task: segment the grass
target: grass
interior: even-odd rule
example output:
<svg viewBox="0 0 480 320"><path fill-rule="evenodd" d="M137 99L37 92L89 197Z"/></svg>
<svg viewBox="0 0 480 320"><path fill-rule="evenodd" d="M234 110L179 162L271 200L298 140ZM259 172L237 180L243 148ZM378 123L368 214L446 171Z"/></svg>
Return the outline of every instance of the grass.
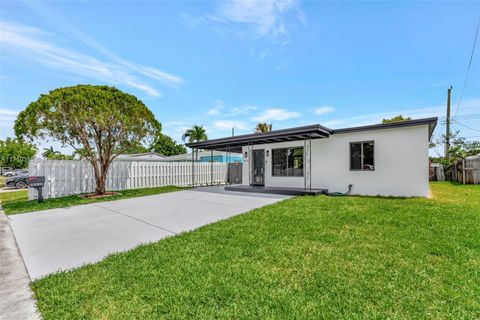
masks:
<svg viewBox="0 0 480 320"><path fill-rule="evenodd" d="M181 187L169 186L164 187L148 188L141 189L123 190L118 194L113 196L102 198L92 198L86 199L75 195L65 197L50 199L46 199L41 203L34 201L28 201L27 192L26 190L4 193L0 193L0 201L4 211L8 215L34 211L73 206L97 202L109 201L137 197L152 195L181 190L186 189Z"/></svg>
<svg viewBox="0 0 480 320"><path fill-rule="evenodd" d="M5 183L6 177L2 176L0 176L0 188L4 187L5 185Z"/></svg>
<svg viewBox="0 0 480 320"><path fill-rule="evenodd" d="M101 262L71 271L50 275L31 284L44 319L312 319L364 319L476 319L480 318L480 186L468 186L445 183L432 183L432 199L375 198L371 197L297 197L152 244L141 246L131 251L112 255Z"/></svg>

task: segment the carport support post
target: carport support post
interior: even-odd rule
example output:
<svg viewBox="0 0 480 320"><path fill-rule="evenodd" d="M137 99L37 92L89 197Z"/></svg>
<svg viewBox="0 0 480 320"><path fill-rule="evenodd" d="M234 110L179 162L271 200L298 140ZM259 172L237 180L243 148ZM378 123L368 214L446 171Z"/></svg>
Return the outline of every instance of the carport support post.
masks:
<svg viewBox="0 0 480 320"><path fill-rule="evenodd" d="M312 177L311 172L311 134L309 137L305 137L304 142L304 170L303 168L304 176L304 190L307 190L307 186L310 192L311 190L311 184L312 186L311 177Z"/></svg>
<svg viewBox="0 0 480 320"><path fill-rule="evenodd" d="M306 143L306 139L304 139L304 166L306 167L307 163L307 157L306 150L307 152ZM305 167L303 170L304 172L304 190L308 189L307 188L307 183L306 178L307 180L306 176L307 176L306 172L306 168Z"/></svg>
<svg viewBox="0 0 480 320"><path fill-rule="evenodd" d="M248 154L248 163L249 185L251 186L253 183L253 176L252 178L253 172L253 145L250 143L249 142L247 150Z"/></svg>
<svg viewBox="0 0 480 320"><path fill-rule="evenodd" d="M230 145L227 145L227 153L226 157L227 167L227 185L230 185L229 176L229 169L228 171L229 165L230 149Z"/></svg>

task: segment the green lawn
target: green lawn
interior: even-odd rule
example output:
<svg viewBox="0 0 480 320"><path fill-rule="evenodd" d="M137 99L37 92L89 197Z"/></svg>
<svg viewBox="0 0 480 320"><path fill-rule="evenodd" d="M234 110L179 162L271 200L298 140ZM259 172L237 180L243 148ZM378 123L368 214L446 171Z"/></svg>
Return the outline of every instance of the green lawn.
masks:
<svg viewBox="0 0 480 320"><path fill-rule="evenodd" d="M467 186L433 182L431 186L433 199L414 199L359 197L297 197L152 244L142 246L129 252L112 255L102 262L68 272L52 275L31 284L44 319L337 319L425 319L480 319L480 186Z"/></svg>
<svg viewBox="0 0 480 320"><path fill-rule="evenodd" d="M0 201L4 211L8 215L41 210L86 204L96 202L109 201L129 198L145 196L186 189L181 187L169 186L165 187L147 188L141 189L123 190L117 195L109 197L92 199L85 199L78 196L69 196L60 198L48 199L41 203L34 201L28 201L27 196L27 191L25 190L14 192L0 193Z"/></svg>

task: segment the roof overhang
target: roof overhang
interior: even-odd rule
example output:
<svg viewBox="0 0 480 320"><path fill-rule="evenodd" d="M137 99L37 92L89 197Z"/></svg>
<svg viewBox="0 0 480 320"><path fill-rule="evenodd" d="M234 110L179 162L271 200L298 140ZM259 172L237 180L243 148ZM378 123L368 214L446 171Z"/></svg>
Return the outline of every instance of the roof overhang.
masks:
<svg viewBox="0 0 480 320"><path fill-rule="evenodd" d="M221 138L186 144L187 147L198 149L224 151L237 152L241 152L243 146L283 142L296 141L310 139L318 139L327 138L331 135L336 134L355 132L390 129L412 126L424 125L428 125L428 134L430 140L437 123L437 116L431 118L427 118L394 122L338 129L333 130L325 127L318 124L279 130L262 133L257 133Z"/></svg>
<svg viewBox="0 0 480 320"><path fill-rule="evenodd" d="M428 125L429 130L429 134L428 138L430 139L436 126L438 118L436 117L429 118L425 118L412 120L399 121L395 122L378 124L346 128L338 129L333 130L333 134L356 132L389 129L403 127L423 125Z"/></svg>
<svg viewBox="0 0 480 320"><path fill-rule="evenodd" d="M313 139L328 138L333 131L320 125L316 124L317 125L312 125L292 128L272 131L264 133L258 133L235 136L225 138L215 139L186 144L187 147L208 150L214 150L236 152L241 152L242 146L283 142L294 141L309 139Z"/></svg>

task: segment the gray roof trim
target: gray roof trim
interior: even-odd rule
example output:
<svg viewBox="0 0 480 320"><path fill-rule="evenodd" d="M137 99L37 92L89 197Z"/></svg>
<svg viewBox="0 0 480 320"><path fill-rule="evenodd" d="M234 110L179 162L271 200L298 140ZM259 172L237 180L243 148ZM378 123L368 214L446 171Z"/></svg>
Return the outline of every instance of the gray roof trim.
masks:
<svg viewBox="0 0 480 320"><path fill-rule="evenodd" d="M430 118L426 118L410 120L400 121L396 122L362 126L346 128L337 129L333 130L333 134L356 132L388 129L402 127L422 125L429 125L429 140L436 126L438 118L436 117L432 117Z"/></svg>
<svg viewBox="0 0 480 320"><path fill-rule="evenodd" d="M327 138L334 131L318 124L312 125L292 128L272 131L264 133L256 133L236 136L223 138L215 139L192 143L186 143L187 147L204 149L225 148L228 146L242 146L250 144L258 144L269 143L273 141L279 142L286 141L303 140L311 137L312 139Z"/></svg>
<svg viewBox="0 0 480 320"><path fill-rule="evenodd" d="M436 116L431 118L427 118L380 124L338 129L333 130L317 124L312 125L272 131L265 133L256 133L236 136L209 140L186 144L187 147L209 150L237 150L243 146L251 144L262 144L279 142L294 141L310 139L328 138L330 135L335 134L366 131L388 129L411 126L424 125L429 125L429 139L430 139L438 119Z"/></svg>

